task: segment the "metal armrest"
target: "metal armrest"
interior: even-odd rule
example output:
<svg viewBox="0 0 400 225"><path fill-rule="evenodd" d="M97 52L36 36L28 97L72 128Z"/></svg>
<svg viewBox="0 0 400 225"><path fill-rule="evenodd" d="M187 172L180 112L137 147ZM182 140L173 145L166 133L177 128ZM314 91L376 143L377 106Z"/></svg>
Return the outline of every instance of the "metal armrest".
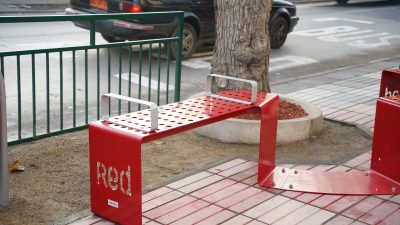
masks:
<svg viewBox="0 0 400 225"><path fill-rule="evenodd" d="M208 74L207 77L207 95L211 97L217 98L240 103L249 105L255 103L257 99L257 82L250 80L243 79L227 76L216 74ZM232 98L219 95L213 94L211 90L212 84L212 78L220 78L242 82L249 83L251 86L251 97L250 101L246 101L239 99Z"/></svg>
<svg viewBox="0 0 400 225"><path fill-rule="evenodd" d="M155 103L142 100L134 98L124 96L111 93L106 94L102 95L101 100L101 119L106 120L110 119L109 118L108 111L109 113L109 98L114 98L131 102L140 104L141 105L145 105L149 107L150 109L150 125L151 123L150 129L145 128L141 126L138 126L132 125L133 128L141 130L148 132L158 129L158 107Z"/></svg>

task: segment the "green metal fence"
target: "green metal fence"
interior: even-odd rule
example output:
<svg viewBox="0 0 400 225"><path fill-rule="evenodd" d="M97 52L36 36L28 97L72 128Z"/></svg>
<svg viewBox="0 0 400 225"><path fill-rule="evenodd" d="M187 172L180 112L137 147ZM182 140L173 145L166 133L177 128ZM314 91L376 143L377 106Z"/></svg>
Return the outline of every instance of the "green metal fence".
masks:
<svg viewBox="0 0 400 225"><path fill-rule="evenodd" d="M0 52L0 70L4 75L7 96L8 138L9 144L13 144L70 131L85 128L89 121L100 119L100 98L102 94L111 92L155 102L159 104L165 104L171 101L179 101L180 95L183 12L160 12L156 13L122 14L107 14L60 16L0 17L0 24L9 23L55 22L76 21L90 21L89 45L79 46ZM114 43L96 44L96 20L120 20L153 18L174 17L177 22L177 37L146 40L130 41ZM113 101L110 114L119 114L140 109L139 105L123 104L119 101ZM171 47L176 47L176 61L171 61Z"/></svg>

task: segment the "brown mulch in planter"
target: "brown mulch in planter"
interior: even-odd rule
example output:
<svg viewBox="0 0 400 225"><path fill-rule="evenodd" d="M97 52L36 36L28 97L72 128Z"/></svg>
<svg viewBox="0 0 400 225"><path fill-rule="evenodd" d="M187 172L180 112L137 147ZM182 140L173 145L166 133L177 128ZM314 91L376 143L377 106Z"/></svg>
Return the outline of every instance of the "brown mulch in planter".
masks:
<svg viewBox="0 0 400 225"><path fill-rule="evenodd" d="M308 116L308 113L304 111L304 110L300 105L293 103L288 102L281 99L279 101L279 105L278 118L279 120L283 120L299 118ZM235 118L243 119L256 120L260 120L260 114L245 114L237 117Z"/></svg>

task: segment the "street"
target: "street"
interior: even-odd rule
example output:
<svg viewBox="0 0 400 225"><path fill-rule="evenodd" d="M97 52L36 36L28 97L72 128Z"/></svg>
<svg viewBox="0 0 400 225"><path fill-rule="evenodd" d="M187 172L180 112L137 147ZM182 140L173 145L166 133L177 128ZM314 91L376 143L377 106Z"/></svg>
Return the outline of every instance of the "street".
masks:
<svg viewBox="0 0 400 225"><path fill-rule="evenodd" d="M332 71L354 67L386 59L400 58L400 32L399 28L400 14L400 4L389 1L353 1L346 5L338 5L334 2L305 4L297 4L297 13L300 19L293 32L289 34L286 42L281 49L274 49L270 57L270 80L274 91L274 85L287 81L323 74ZM75 26L71 23L59 22L55 23L9 24L0 24L0 52L22 50L74 46L89 44L89 32ZM182 80L181 99L186 98L205 89L205 77L210 72L212 56L212 51L201 51L191 59L182 62ZM5 71L6 87L9 88L7 105L8 110L10 136L15 136L16 118L16 71L16 58L5 58ZM38 77L36 89L38 93L37 111L38 120L45 120L45 81ZM31 87L31 75L30 56L21 56L21 63L22 87ZM94 90L96 75L95 57L89 59L89 84L90 92L89 105L95 106ZM70 96L72 91L70 73L71 69L66 67L72 63L72 54L65 52L64 59L65 72L66 79L64 91L64 96ZM31 89L22 90L22 105L31 105ZM58 54L50 54L51 70L57 73L58 64ZM112 61L116 64L112 69L112 82L117 84L119 74L117 62ZM83 53L76 54L77 66L82 74L84 59ZM167 87L173 92L173 79L168 82L163 78L161 87ZM123 69L122 74L123 85L128 87L127 69ZM51 78L50 87L59 87L60 81L58 77ZM45 74L45 65L41 63L36 68L36 74ZM106 63L107 51L100 51L101 65ZM51 98L57 99L60 94L58 89L50 92ZM83 76L79 76L77 89L83 88L84 83ZM82 93L78 94L77 104L84 103L84 98ZM122 49L124 58L123 65L127 64L126 60L128 53L127 49ZM22 107L23 115L31 113L31 109ZM96 43L106 43L97 33ZM101 75L100 80L107 80L105 68ZM131 79L133 88L137 87L138 79ZM158 52L156 45L152 52L155 57ZM89 56L96 56L96 51L89 51ZM119 53L115 50L110 53L116 57ZM152 84L151 80L145 79L143 83ZM66 111L70 110L71 105L65 105ZM52 121L58 121L52 112ZM37 60L43 62L43 58L37 56ZM137 73L137 67L133 67L133 73ZM32 124L28 118L24 123ZM111 91L117 91L117 87L113 87ZM58 103L55 99L51 105ZM397 65L389 65L389 67L397 67ZM155 84L150 88L158 88ZM78 113L84 113L82 108Z"/></svg>

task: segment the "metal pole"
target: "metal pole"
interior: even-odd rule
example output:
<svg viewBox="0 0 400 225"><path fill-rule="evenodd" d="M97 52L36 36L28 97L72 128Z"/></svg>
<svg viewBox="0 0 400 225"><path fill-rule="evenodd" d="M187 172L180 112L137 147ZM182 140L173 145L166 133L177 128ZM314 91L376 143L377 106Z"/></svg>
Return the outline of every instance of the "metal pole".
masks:
<svg viewBox="0 0 400 225"><path fill-rule="evenodd" d="M180 97L181 79L181 73L182 53L182 46L183 32L184 18L184 14L185 13L181 12L178 17L178 21L176 34L178 38L176 48L176 58L175 73L176 75L175 80L175 84L174 101L176 102L180 101Z"/></svg>
<svg viewBox="0 0 400 225"><path fill-rule="evenodd" d="M5 89L4 76L0 71L0 206L7 206L9 202L9 185L8 162L8 150L7 133L6 110L6 98Z"/></svg>

